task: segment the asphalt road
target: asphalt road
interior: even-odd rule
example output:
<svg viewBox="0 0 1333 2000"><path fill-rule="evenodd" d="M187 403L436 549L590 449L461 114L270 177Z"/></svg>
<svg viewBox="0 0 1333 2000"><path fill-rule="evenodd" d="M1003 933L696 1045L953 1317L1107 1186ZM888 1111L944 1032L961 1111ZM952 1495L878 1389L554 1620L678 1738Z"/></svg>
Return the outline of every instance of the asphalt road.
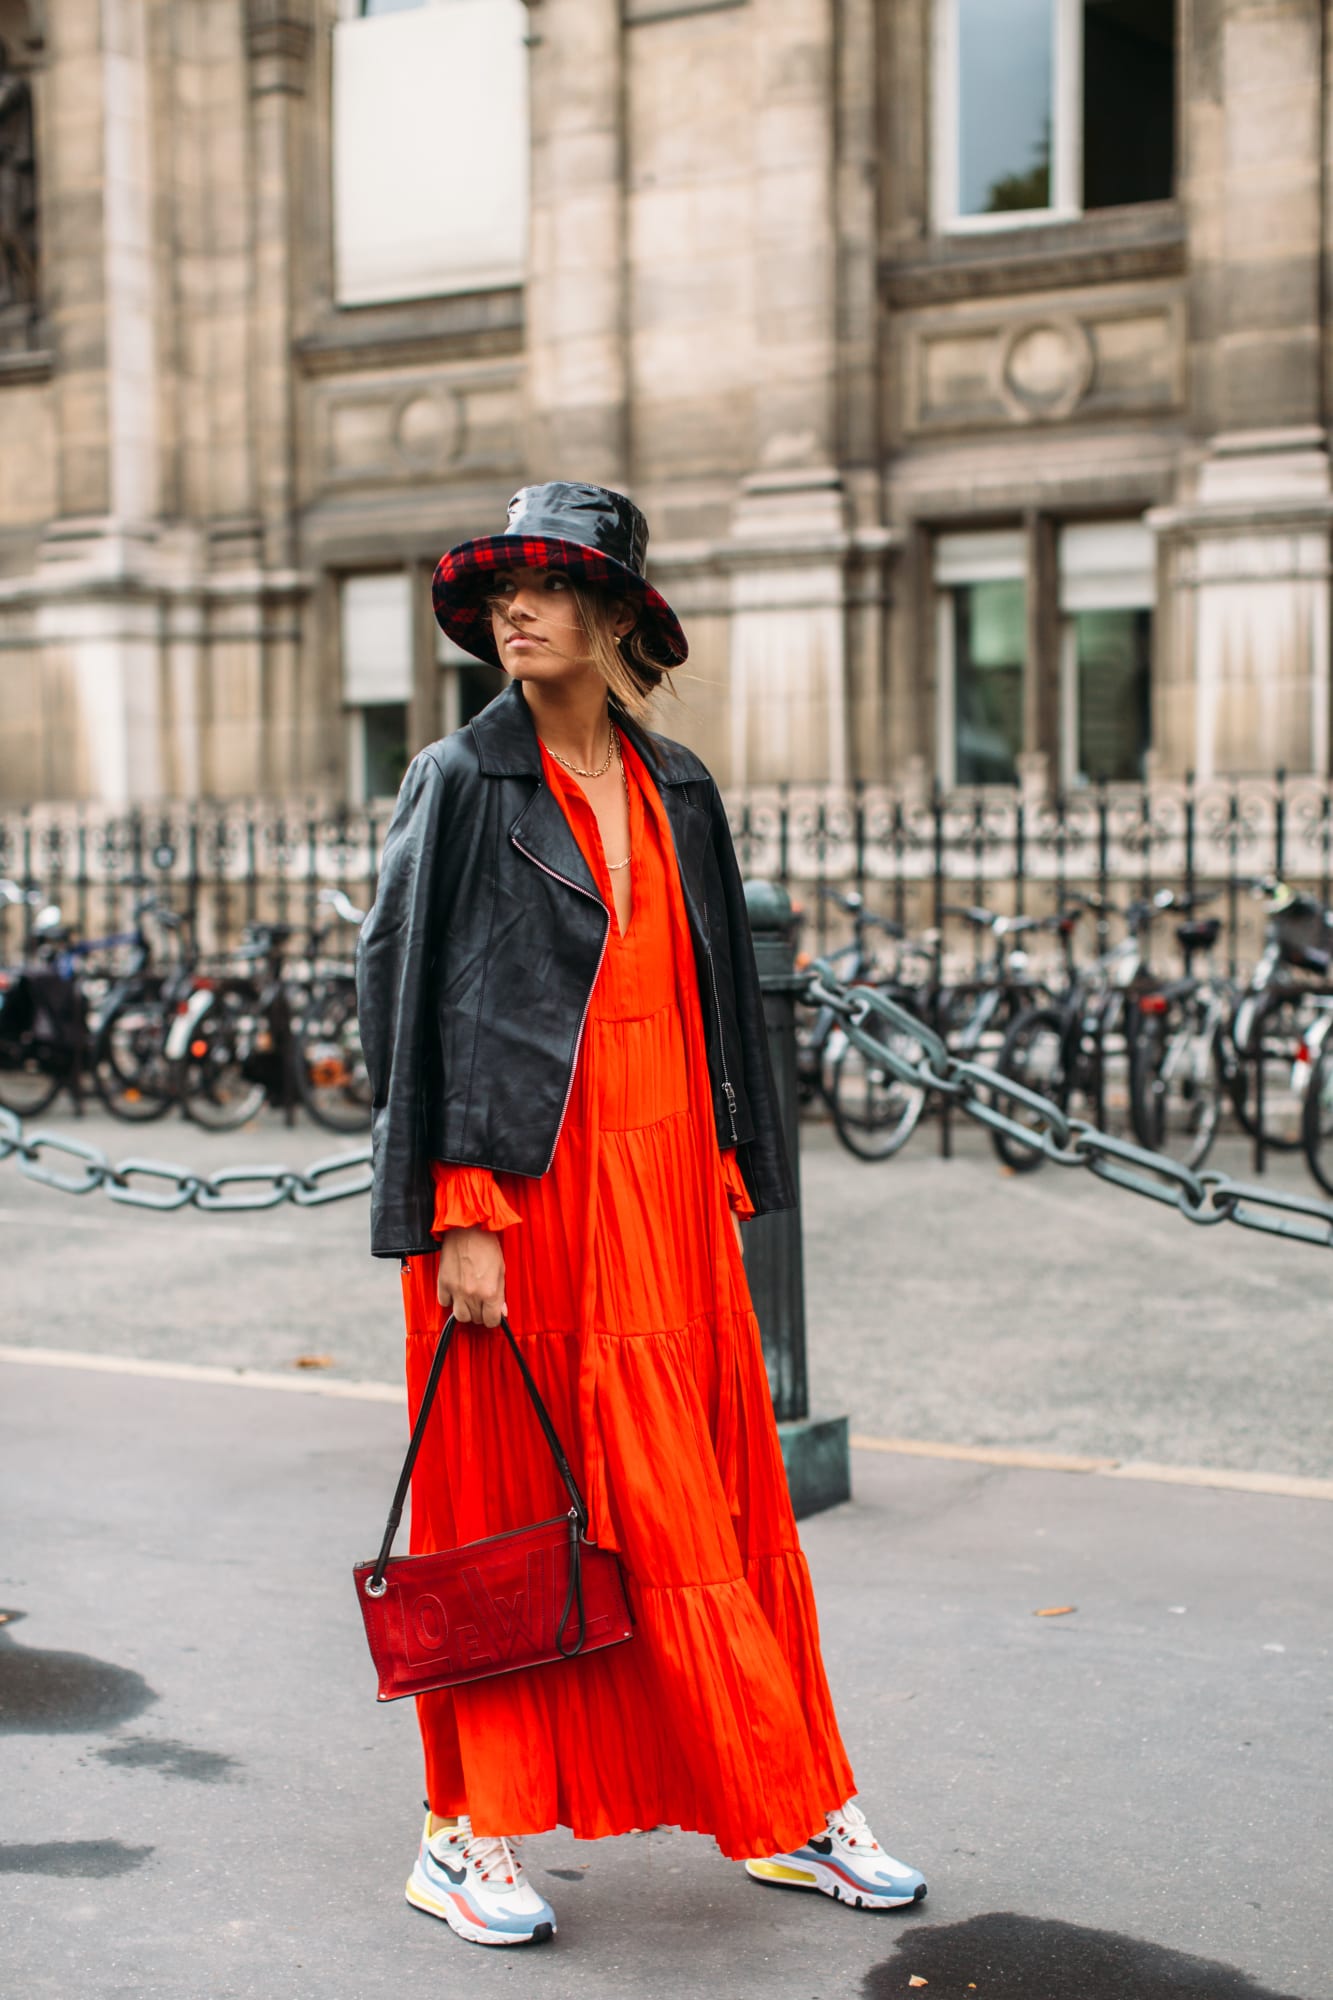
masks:
<svg viewBox="0 0 1333 2000"><path fill-rule="evenodd" d="M826 1129L810 1130L803 1149L810 1375L815 1406L851 1414L854 1430L872 1435L1321 1477L1333 1476L1333 1431L1329 1418L1333 1252L1265 1239L1228 1226L1199 1231L1157 1206L1055 1168L1019 1178L999 1171L982 1133L962 1128L955 1159L940 1159L933 1132L923 1131L899 1160L875 1167L850 1160ZM242 1217L137 1214L95 1194L78 1200L26 1183L13 1161L0 1165L0 1247L7 1281L4 1341L288 1371L301 1355L331 1356L336 1375L397 1382L400 1363L398 1270L367 1255L365 1201ZM299 1164L345 1149L332 1135L266 1118L241 1133L214 1136L175 1121L133 1129L98 1116L76 1122L66 1112L39 1121L89 1139L118 1159L137 1154L209 1166L279 1160ZM1312 1190L1301 1161L1277 1159L1272 1182ZM1218 1154L1230 1171L1246 1171L1246 1153L1234 1142Z"/></svg>
<svg viewBox="0 0 1333 2000"><path fill-rule="evenodd" d="M556 1832L530 1842L529 1865L558 1908L560 1938L538 1952L484 1953L407 1907L401 1894L419 1830L419 1763L410 1706L376 1707L348 1569L374 1542L404 1430L396 1404L0 1361L0 1607L0 1897L4 1993L35 2000L398 2000L404 1992L529 1995L551 2000L885 2000L926 1979L929 2000L1326 2000L1330 1989L1328 1696L1333 1507L1327 1503L858 1453L853 1504L805 1523L830 1673L863 1798L885 1842L927 1871L931 1895L918 1910L875 1917L754 1884L702 1839L665 1830L592 1845ZM98 1263L131 1325L105 1238L85 1238L71 1263ZM140 1277L142 1325L161 1327L154 1283ZM48 1281L75 1289L57 1250L46 1254ZM336 1280L303 1252L310 1289ZM249 1296L233 1250L234 1298Z"/></svg>

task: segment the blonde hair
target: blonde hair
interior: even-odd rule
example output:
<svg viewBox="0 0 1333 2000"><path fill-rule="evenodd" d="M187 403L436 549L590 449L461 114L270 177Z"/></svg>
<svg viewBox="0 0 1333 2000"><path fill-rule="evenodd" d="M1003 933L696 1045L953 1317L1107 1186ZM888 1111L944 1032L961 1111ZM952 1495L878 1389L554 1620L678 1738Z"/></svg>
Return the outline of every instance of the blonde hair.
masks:
<svg viewBox="0 0 1333 2000"><path fill-rule="evenodd" d="M571 580L571 588L586 638L592 663L605 682L613 703L632 719L642 719L655 693L668 677L668 671L654 654L651 633L638 621L627 634L617 636L614 623L614 611L625 601L606 591L577 584Z"/></svg>

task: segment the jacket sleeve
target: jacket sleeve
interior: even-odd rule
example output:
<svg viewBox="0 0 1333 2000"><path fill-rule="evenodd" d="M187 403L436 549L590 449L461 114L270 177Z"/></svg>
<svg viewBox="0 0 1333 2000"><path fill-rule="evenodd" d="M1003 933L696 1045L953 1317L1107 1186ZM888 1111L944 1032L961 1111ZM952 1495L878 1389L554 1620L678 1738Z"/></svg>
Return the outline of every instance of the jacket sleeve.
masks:
<svg viewBox="0 0 1333 2000"><path fill-rule="evenodd" d="M442 913L437 908L441 850L447 830L444 774L430 750L420 753L408 767L386 835L375 901L362 926L356 956L358 1019L372 1097L371 1251L381 1257L421 1254L437 1247L433 1233L434 1195L426 1143L425 1091L442 1083L426 1061L426 1038L432 961Z"/></svg>
<svg viewBox="0 0 1333 2000"><path fill-rule="evenodd" d="M781 1110L769 1052L768 1033L743 885L723 801L715 782L710 782L711 837L722 885L737 1022L742 1048L744 1084L753 1127L753 1138L736 1149L737 1160L756 1215L798 1206L798 1195L784 1136Z"/></svg>

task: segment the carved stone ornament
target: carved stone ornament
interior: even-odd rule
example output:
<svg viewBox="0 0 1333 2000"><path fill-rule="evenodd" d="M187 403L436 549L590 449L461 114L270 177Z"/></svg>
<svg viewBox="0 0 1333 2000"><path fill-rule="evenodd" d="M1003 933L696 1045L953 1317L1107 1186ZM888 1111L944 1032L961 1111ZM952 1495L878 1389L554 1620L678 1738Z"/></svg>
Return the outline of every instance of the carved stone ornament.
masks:
<svg viewBox="0 0 1333 2000"><path fill-rule="evenodd" d="M305 86L305 67L313 37L308 0L246 0L245 22L247 52L260 80L255 83L256 88L302 94Z"/></svg>
<svg viewBox="0 0 1333 2000"><path fill-rule="evenodd" d="M999 350L997 388L1010 413L1023 421L1064 418L1071 415L1092 384L1095 353L1088 332L1077 320L1062 315L1020 322L1010 329Z"/></svg>

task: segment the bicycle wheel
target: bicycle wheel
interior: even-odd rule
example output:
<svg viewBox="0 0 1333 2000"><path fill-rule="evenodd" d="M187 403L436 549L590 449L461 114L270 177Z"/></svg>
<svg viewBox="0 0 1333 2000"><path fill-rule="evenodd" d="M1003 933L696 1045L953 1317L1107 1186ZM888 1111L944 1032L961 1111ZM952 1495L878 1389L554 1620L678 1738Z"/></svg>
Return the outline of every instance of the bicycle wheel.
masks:
<svg viewBox="0 0 1333 2000"><path fill-rule="evenodd" d="M1251 1138L1258 1137L1257 1051L1262 1040L1264 1069L1263 1145L1277 1151L1296 1151L1303 1143L1304 1078L1300 1055L1305 1029L1313 1019L1313 1006L1305 994L1274 992L1245 996L1236 1012L1232 1039L1237 1059L1231 1077L1232 1104L1240 1125Z"/></svg>
<svg viewBox="0 0 1333 2000"><path fill-rule="evenodd" d="M350 1132L369 1129L371 1117L370 1085L359 1035L354 985L350 983L336 986L312 1003L295 1027L297 1088L300 1099L316 1122L333 1131Z"/></svg>
<svg viewBox="0 0 1333 2000"><path fill-rule="evenodd" d="M1333 1195L1333 1048L1326 1042L1319 1052L1310 1075L1303 1105L1302 1134L1305 1153L1312 1174L1325 1191Z"/></svg>
<svg viewBox="0 0 1333 2000"><path fill-rule="evenodd" d="M905 1083L848 1041L830 1068L828 1095L835 1131L846 1148L861 1160L874 1161L890 1158L907 1143L920 1120L926 1100L925 1087ZM913 1063L924 1058L922 1046L908 1034L884 1030L881 1034L886 1046Z"/></svg>
<svg viewBox="0 0 1333 2000"><path fill-rule="evenodd" d="M220 988L211 1007L196 1024L189 1049L174 1067L173 1085L188 1119L211 1130L231 1130L244 1124L259 1113L268 1095L264 1063L269 1054L266 1043L269 1038L254 991L243 986Z"/></svg>
<svg viewBox="0 0 1333 2000"><path fill-rule="evenodd" d="M994 1066L999 1074L1053 1099L1063 1110L1067 1104L1069 1088L1064 1055L1064 1019L1057 1009L1036 1007L1019 1015L1009 1028ZM1033 1172L1044 1163L1041 1155L1007 1133L992 1129L992 1144L1002 1163L1016 1173ZM1018 1125L1038 1131L1042 1121L1019 1103L1000 1101L998 1107Z"/></svg>
<svg viewBox="0 0 1333 2000"><path fill-rule="evenodd" d="M1222 1058L1216 1029L1206 1030L1193 1006L1173 1016L1142 1020L1132 1046L1130 1103L1133 1129L1140 1144L1161 1152L1191 1168L1202 1166L1217 1134L1223 1095Z"/></svg>
<svg viewBox="0 0 1333 2000"><path fill-rule="evenodd" d="M135 992L127 993L100 1025L93 1047L91 1067L95 1089L106 1109L127 1122L150 1122L164 1116L175 1100L171 1068L165 1047L170 1017L162 998L160 981Z"/></svg>
<svg viewBox="0 0 1333 2000"><path fill-rule="evenodd" d="M21 1117L31 1117L46 1109L56 1097L65 1079L64 1073L58 1070L53 1072L41 1050L20 1043L0 1044L0 1105Z"/></svg>

